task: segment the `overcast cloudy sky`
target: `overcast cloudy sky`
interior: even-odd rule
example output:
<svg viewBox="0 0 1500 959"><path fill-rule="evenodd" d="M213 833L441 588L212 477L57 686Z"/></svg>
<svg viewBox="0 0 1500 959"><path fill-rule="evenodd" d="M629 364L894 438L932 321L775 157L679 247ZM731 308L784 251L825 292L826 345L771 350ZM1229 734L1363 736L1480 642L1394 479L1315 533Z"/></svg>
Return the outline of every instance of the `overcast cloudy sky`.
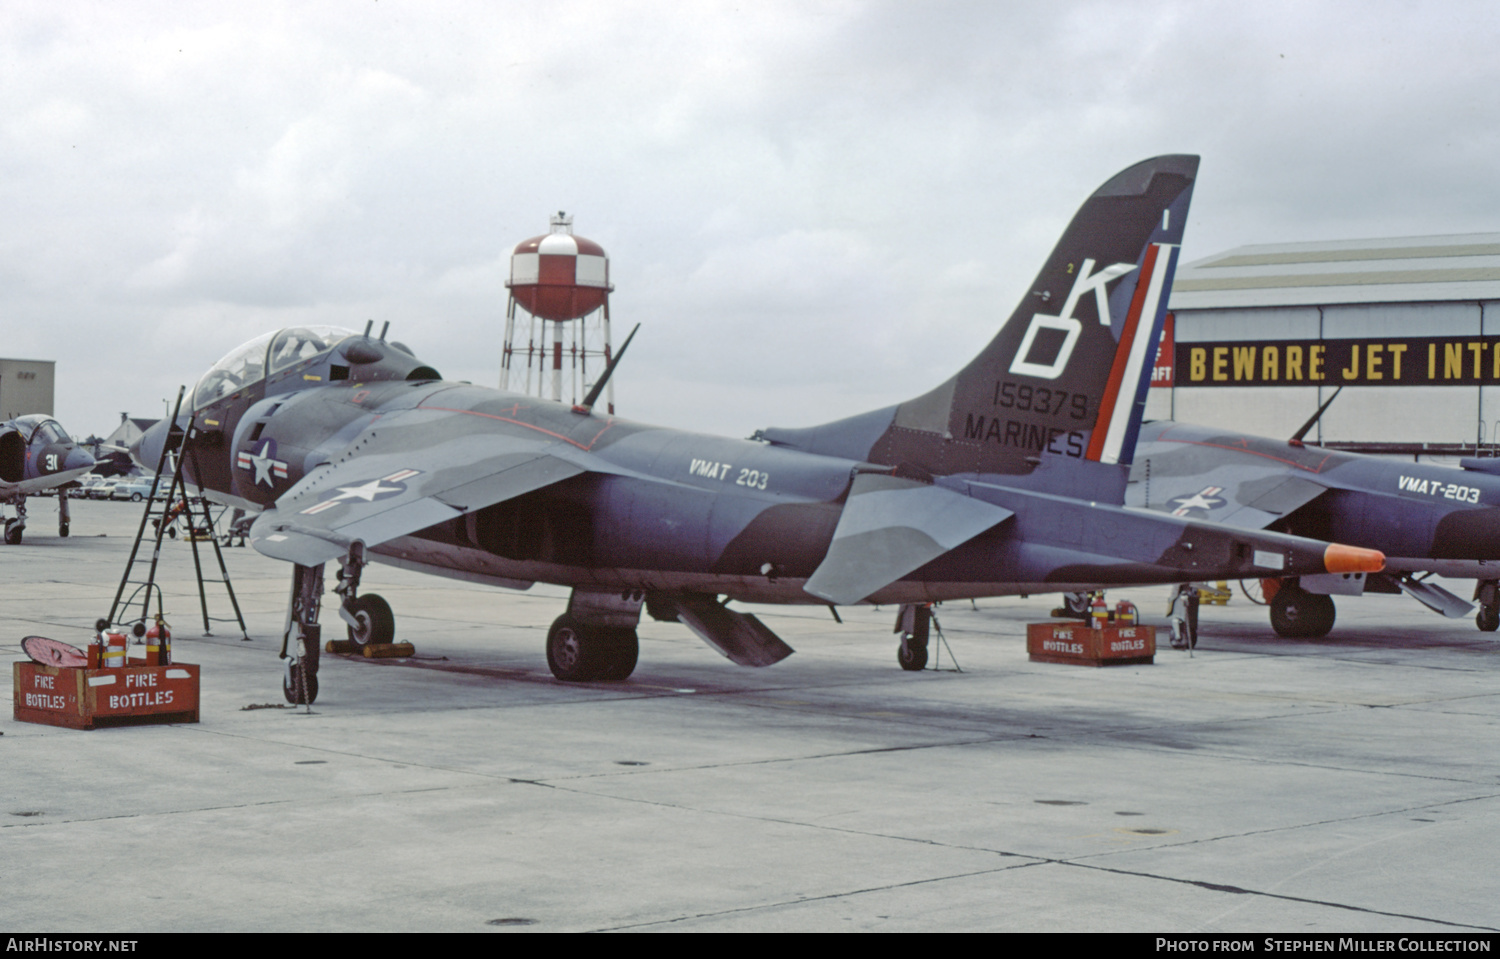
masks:
<svg viewBox="0 0 1500 959"><path fill-rule="evenodd" d="M147 417L232 347L266 330L304 323L381 324L449 378L497 382L509 250L563 208L610 253L616 323L643 325L618 378L618 410L629 418L740 436L764 425L808 425L904 399L938 383L976 352L1019 298L1076 206L1111 173L1156 153L1193 152L1204 156L1183 261L1253 242L1500 231L1500 3L1166 2L477 2L398 0L319 2L1 2L0 25L0 355L57 360L57 414L73 433L109 432L123 410Z"/></svg>

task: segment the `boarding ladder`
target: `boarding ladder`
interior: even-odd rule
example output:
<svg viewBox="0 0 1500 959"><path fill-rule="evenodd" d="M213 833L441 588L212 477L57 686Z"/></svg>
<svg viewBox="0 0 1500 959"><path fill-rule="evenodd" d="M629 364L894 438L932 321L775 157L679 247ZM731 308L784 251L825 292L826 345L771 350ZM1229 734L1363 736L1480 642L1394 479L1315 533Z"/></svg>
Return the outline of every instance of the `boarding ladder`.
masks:
<svg viewBox="0 0 1500 959"><path fill-rule="evenodd" d="M155 596L158 618L163 614L161 589L155 580L163 539L174 526L179 516L185 516L190 533L187 538L192 549L205 636L212 636L212 622L237 622L244 640L250 640L230 579L218 539L213 534L215 527L209 504L200 496L188 496L183 477L184 465L191 460L195 475L199 475L196 450L192 441L195 436L196 412L190 418L186 431L179 431L176 426L186 387L181 386L172 415L170 432L159 456L155 474L158 478L147 498L140 525L107 621L115 625L117 612L124 622L145 624L150 618L150 603ZM222 584L234 612L234 617L210 617L205 586L209 583ZM205 579L203 561L199 549L199 530L207 530L221 577ZM131 578L139 558L142 543L153 518L155 528L154 543L145 579ZM171 484L164 494L160 487L161 472L168 463L169 449L178 441L179 452L174 459ZM140 617L131 617L130 609L140 597ZM126 587L136 586L129 597L125 596Z"/></svg>

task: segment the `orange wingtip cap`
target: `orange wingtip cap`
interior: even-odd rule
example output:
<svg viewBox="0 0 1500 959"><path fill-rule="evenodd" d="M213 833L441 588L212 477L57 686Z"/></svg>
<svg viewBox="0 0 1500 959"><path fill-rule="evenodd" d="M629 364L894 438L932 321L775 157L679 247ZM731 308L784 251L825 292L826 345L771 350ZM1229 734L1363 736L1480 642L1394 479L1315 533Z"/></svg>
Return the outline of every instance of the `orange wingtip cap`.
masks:
<svg viewBox="0 0 1500 959"><path fill-rule="evenodd" d="M1382 571L1385 565L1385 555L1380 551L1349 546L1332 542L1325 550L1324 561L1326 570L1331 573L1354 573L1363 572L1368 573Z"/></svg>

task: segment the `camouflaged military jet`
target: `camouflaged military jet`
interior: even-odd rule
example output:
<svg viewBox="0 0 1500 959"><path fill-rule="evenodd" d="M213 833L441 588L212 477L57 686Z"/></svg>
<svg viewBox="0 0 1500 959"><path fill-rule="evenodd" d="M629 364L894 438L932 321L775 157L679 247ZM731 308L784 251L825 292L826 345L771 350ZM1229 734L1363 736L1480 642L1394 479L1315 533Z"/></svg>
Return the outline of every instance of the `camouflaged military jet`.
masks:
<svg viewBox="0 0 1500 959"><path fill-rule="evenodd" d="M540 581L572 587L571 599L545 641L548 665L560 681L621 680L636 667L640 613L682 623L737 664L767 666L793 651L762 622L729 602L922 605L941 600L1225 576L1281 576L1379 569L1379 553L1122 508L1127 473L1198 163L1196 156L1165 156L1142 162L1111 178L1087 200L998 336L953 378L916 399L815 428L763 430L745 441L642 425L592 410L593 396L574 406L448 381L398 343L324 328L270 333L225 357L196 386L186 464L191 482L225 503L262 511L249 533L256 550L294 564L292 606L283 645L288 700L309 703L315 695L323 564L339 559L340 613L356 643L389 641L395 625L388 603L357 590L366 560L519 590ZM927 658L920 629L898 651L902 666L919 670ZM143 436L136 456L150 463L167 439L164 425Z"/></svg>
<svg viewBox="0 0 1500 959"><path fill-rule="evenodd" d="M30 414L0 423L0 503L14 507L16 516L5 518L4 542L12 545L21 543L27 519L26 500L28 496L59 488L75 480L95 467L97 460L75 442L56 420L46 414ZM69 536L70 516L66 493L59 495L59 536Z"/></svg>
<svg viewBox="0 0 1500 959"><path fill-rule="evenodd" d="M1375 574L1346 573L1283 577L1266 591L1272 626L1284 638L1317 638L1329 633L1337 616L1332 596L1404 592L1440 614L1458 618L1473 611L1473 605L1418 574L1477 579L1475 597L1481 604L1475 620L1481 630L1494 631L1500 621L1500 459L1461 459L1461 469L1330 450L1293 440L1276 440L1162 420L1143 425L1126 499L1128 505L1250 529L1271 529L1311 538L1342 542L1379 550L1387 555L1385 571Z"/></svg>

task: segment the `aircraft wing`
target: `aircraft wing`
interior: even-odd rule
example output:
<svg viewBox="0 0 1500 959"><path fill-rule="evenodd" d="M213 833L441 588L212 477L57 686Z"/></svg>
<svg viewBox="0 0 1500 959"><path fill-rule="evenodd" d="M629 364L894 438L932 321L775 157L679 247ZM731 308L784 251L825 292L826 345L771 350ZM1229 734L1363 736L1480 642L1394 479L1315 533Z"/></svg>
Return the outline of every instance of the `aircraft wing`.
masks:
<svg viewBox="0 0 1500 959"><path fill-rule="evenodd" d="M1245 455L1238 451L1203 445L1164 443L1144 443L1136 457L1126 495L1126 505L1146 508L1192 519L1206 520L1246 529L1263 529L1321 497L1329 487L1292 466L1264 457Z"/></svg>
<svg viewBox="0 0 1500 959"><path fill-rule="evenodd" d="M39 477L19 481L14 483L0 480L0 502L12 502L22 496L33 496L77 479L88 472L93 468L92 463L86 467L49 474Z"/></svg>
<svg viewBox="0 0 1500 959"><path fill-rule="evenodd" d="M805 591L835 604L857 603L874 592L1014 515L1012 511L939 487L883 474L861 473L855 477L826 556L805 585Z"/></svg>
<svg viewBox="0 0 1500 959"><path fill-rule="evenodd" d="M591 469L576 452L555 441L532 441L511 436L467 434L441 440L416 451L391 448L363 451L359 456L315 470L280 498L275 509L262 514L250 529L251 544L264 555L304 565L316 565L342 556L356 539L370 547L556 483Z"/></svg>
<svg viewBox="0 0 1500 959"><path fill-rule="evenodd" d="M1283 476L1272 482L1248 482L1226 488L1232 497L1228 508L1221 515L1210 512L1208 519L1242 528L1263 529L1321 496L1328 490L1326 486L1298 476Z"/></svg>

